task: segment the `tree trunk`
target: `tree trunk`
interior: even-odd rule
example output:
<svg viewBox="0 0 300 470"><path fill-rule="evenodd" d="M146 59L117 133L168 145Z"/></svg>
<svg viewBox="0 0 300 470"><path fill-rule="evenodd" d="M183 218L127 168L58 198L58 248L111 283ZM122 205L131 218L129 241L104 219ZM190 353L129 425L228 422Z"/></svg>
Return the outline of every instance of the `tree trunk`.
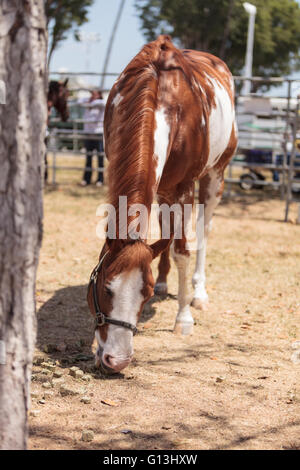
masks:
<svg viewBox="0 0 300 470"><path fill-rule="evenodd" d="M44 0L0 0L0 79L6 85L6 104L0 104L0 449L25 449L27 440L27 417L30 399L29 389L33 354L36 335L35 291L36 272L42 235L42 158L44 154L44 140L47 116L46 93L46 40L44 6Z"/></svg>

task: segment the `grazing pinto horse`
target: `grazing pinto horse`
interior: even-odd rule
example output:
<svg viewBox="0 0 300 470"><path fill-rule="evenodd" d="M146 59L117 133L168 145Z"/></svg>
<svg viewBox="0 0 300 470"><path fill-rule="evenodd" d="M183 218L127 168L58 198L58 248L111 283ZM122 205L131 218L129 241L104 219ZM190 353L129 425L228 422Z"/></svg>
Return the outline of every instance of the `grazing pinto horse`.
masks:
<svg viewBox="0 0 300 470"><path fill-rule="evenodd" d="M159 203L184 205L193 203L195 179L200 181L199 201L205 205L205 240L197 255L197 262L193 282L195 290L194 303L199 308L207 303L204 269L206 240L213 211L222 195L224 170L236 148L237 142L234 107L234 90L232 77L226 65L219 59L209 54L188 50L178 50L167 36L159 36L157 40L146 45L129 64L113 86L107 102L104 125L106 154L109 160L109 187L110 201L116 210L117 226L116 239L107 238L101 253L99 262L92 274L88 290L88 301L91 312L96 318L95 336L98 343L96 365L101 365L110 372L118 372L130 363L133 352L133 336L139 316L146 301L152 296L154 284L150 264L153 258L162 253L159 265L159 274L156 286L158 292L166 292L166 277L170 266L168 254L170 241L162 239L150 246L147 243L147 234L134 240L129 236L122 240L118 228L122 215L119 209L119 195L127 196L128 212L136 203L146 207L149 215L154 197L158 198ZM188 293L187 274L189 255L186 245L186 239L183 235L181 239L174 239L171 247L179 277L178 297L179 307L174 330L184 334L191 333L193 321ZM127 229L134 219L132 215L123 222Z"/></svg>

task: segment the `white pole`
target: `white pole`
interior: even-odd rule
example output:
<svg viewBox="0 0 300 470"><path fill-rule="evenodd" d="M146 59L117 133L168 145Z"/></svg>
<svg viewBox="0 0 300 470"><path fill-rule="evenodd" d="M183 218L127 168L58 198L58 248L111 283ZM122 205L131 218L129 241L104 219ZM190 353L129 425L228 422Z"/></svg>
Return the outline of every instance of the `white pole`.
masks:
<svg viewBox="0 0 300 470"><path fill-rule="evenodd" d="M256 6L246 2L242 4L249 15L248 31L247 42L247 46L245 64L245 77L252 77L253 52L254 40L255 22L256 10L257 12ZM244 95L248 95L251 90L251 80L245 80L244 83L241 94Z"/></svg>

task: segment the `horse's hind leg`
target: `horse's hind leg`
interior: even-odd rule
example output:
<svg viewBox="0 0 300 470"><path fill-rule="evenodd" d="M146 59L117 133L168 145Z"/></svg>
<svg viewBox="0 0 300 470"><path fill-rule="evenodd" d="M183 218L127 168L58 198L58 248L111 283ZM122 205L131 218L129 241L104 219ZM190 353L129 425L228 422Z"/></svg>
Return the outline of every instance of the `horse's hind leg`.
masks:
<svg viewBox="0 0 300 470"><path fill-rule="evenodd" d="M206 310L208 306L208 297L205 285L206 281L205 270L206 250L208 237L211 227L213 213L219 202L220 202L224 183L223 178L223 174L221 174L212 168L200 181L199 194L199 203L204 205L204 238L201 243L199 243L200 248L197 251L195 271L192 280L194 291L194 295L192 303L192 306L200 310Z"/></svg>
<svg viewBox="0 0 300 470"><path fill-rule="evenodd" d="M225 169L236 150L237 144L236 127L234 123L232 130L231 137L227 148L221 157L216 167L211 169L204 177L200 179L199 196L199 203L204 205L204 238L201 244L199 242L200 248L197 252L196 265L192 281L194 289L194 296L192 304L195 308L205 310L208 306L208 297L205 286L206 277L205 276L205 266L207 239L211 228L212 217L215 209L220 202L224 187L224 173Z"/></svg>

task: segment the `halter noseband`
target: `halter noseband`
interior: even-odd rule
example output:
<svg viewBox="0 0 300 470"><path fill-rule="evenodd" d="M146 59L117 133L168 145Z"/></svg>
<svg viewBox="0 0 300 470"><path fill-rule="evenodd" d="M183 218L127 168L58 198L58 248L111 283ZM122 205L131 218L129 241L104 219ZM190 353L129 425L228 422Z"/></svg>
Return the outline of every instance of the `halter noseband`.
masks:
<svg viewBox="0 0 300 470"><path fill-rule="evenodd" d="M92 272L90 279L88 289L93 282L93 299L95 312L96 316L95 321L95 330L100 327L106 324L111 324L123 327L131 330L135 336L136 332L137 334L138 329L134 325L124 321L118 320L108 317L103 313L101 312L98 301L97 296L97 280L99 271L104 260L109 251L107 251L100 260L99 262Z"/></svg>

